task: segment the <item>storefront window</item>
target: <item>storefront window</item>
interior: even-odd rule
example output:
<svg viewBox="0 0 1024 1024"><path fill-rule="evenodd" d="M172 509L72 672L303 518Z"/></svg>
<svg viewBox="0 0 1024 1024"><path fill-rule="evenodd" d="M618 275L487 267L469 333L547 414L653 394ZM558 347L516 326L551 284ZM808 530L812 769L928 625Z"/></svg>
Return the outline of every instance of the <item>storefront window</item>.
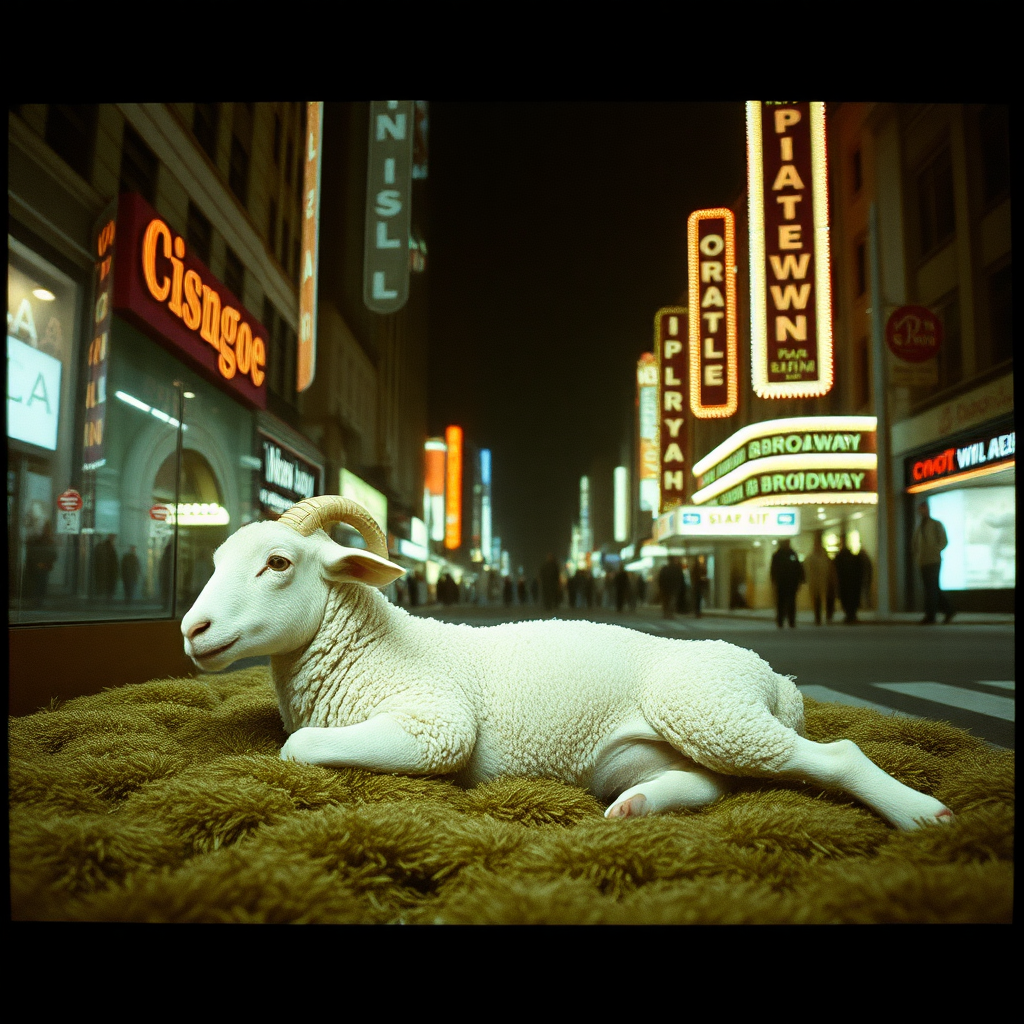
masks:
<svg viewBox="0 0 1024 1024"><path fill-rule="evenodd" d="M140 562L134 589L123 574L111 592L107 578L103 601L108 613L180 617L193 602L213 572L212 553L236 528L254 519L253 504L258 463L253 457L253 414L207 382L190 372L176 358L124 321L115 318L112 336L106 463L95 472L95 538L115 538L119 563L132 551Z"/></svg>
<svg viewBox="0 0 1024 1024"><path fill-rule="evenodd" d="M70 338L81 291L69 280L31 274L12 244L9 280L8 395L9 446L8 501L11 578L9 616L10 623L181 617L213 572L212 553L238 527L255 519L261 460L254 455L255 430L253 413L195 374L169 352L116 316L111 329L105 376L102 457L83 468L81 431L74 426L84 418L85 394L73 379L71 350L43 349L43 338ZM68 319L53 326L33 303L51 302L46 311L67 307ZM62 494L79 494L81 510L62 511ZM21 301L43 285L58 299ZM42 396L44 387L50 408L38 411L25 397ZM19 400L36 417L30 420L15 404ZM30 345L29 311L38 345Z"/></svg>
<svg viewBox="0 0 1024 1024"><path fill-rule="evenodd" d="M74 587L74 557L66 536L61 535L56 513L58 499L71 482L76 430L75 376L84 289L80 283L26 245L9 235L7 378L9 620L22 621L36 617L44 606L67 595Z"/></svg>
<svg viewBox="0 0 1024 1024"><path fill-rule="evenodd" d="M940 585L944 590L956 591L979 590L1007 590L1015 588L1015 487L1011 485L968 487L931 494L928 498L930 516L944 524L949 544L942 554Z"/></svg>

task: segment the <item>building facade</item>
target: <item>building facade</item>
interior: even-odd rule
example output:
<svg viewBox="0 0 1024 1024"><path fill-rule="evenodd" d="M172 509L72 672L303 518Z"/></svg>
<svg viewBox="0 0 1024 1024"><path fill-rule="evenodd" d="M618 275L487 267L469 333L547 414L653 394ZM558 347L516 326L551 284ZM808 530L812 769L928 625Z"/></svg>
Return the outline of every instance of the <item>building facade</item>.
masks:
<svg viewBox="0 0 1024 1024"><path fill-rule="evenodd" d="M422 247L416 250L406 308L386 316L361 306L368 104L326 104L324 115L320 274L317 359L313 384L301 394L295 389L307 105L299 103L12 105L9 111L8 496L9 621L15 681L18 651L60 648L62 629L102 661L103 627L130 625L154 655L137 669L143 678L182 667L177 623L212 573L212 552L236 528L314 494L340 492L343 472L386 498L382 527L401 537L422 511L426 327ZM425 185L420 182L417 229L425 235ZM82 654L79 686L88 691L88 654Z"/></svg>
<svg viewBox="0 0 1024 1024"><path fill-rule="evenodd" d="M801 530L791 543L803 559L818 536L833 555L843 540L855 551L865 550L870 564L861 607L909 611L923 608L922 588L910 548L917 507L925 497L950 534L941 583L961 610L1012 610L1015 579L1015 497L1008 107L999 105L842 103L826 107L834 385L821 397L758 398L751 385L751 357L747 196L731 204L736 217L736 287L740 385L737 411L726 419L692 419L690 502L709 506L794 504L800 508ZM712 591L719 607L767 607L773 599L768 566L777 541L753 536L741 540L673 539L689 554L703 553L715 567ZM911 364L892 343L895 326L907 311L921 310L938 322L941 341L931 358ZM757 458L776 460L775 472L759 472Z"/></svg>

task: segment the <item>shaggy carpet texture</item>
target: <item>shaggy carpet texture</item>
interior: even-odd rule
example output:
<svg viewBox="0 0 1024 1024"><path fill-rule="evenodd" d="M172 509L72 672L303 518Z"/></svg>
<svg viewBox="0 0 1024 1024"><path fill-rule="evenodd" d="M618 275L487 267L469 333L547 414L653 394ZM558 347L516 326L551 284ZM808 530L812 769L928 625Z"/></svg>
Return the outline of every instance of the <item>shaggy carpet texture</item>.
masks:
<svg viewBox="0 0 1024 1024"><path fill-rule="evenodd" d="M446 780L327 769L279 760L285 738L267 668L197 678L168 679L114 689L9 721L11 915L15 921L480 924L673 924L1008 923L1012 921L1014 758L947 724L879 714L875 711L806 700L808 735L821 742L848 736L893 776L944 801L958 815L952 825L903 834L845 795L802 784L750 781L706 809L608 822L598 801L582 790L550 780L504 778L468 791Z"/></svg>

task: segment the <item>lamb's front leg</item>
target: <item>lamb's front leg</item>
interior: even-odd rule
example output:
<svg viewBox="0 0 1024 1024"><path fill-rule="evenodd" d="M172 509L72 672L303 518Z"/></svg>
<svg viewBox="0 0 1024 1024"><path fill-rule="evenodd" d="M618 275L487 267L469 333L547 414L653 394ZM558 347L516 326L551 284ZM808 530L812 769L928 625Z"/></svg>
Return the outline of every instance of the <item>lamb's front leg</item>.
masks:
<svg viewBox="0 0 1024 1024"><path fill-rule="evenodd" d="M333 768L354 767L383 772L422 773L431 771L421 743L389 714L379 714L358 724L342 727L303 727L291 734L281 749L281 758Z"/></svg>

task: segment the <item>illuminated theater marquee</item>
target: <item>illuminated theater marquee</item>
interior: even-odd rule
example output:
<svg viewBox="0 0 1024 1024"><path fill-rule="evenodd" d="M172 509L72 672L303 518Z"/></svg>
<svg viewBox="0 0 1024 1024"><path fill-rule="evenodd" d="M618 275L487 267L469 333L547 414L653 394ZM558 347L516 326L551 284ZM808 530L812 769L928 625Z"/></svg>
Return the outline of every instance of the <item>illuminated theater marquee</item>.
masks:
<svg viewBox="0 0 1024 1024"><path fill-rule="evenodd" d="M752 371L754 392L761 398L794 398L823 396L833 385L833 358L825 118L824 103L747 103Z"/></svg>
<svg viewBox="0 0 1024 1024"><path fill-rule="evenodd" d="M658 411L660 427L660 512L685 502L688 482L685 470L685 453L686 440L684 402L687 357L685 341L687 334L687 310L683 307L666 307L659 310L655 318L655 344L658 357L659 381Z"/></svg>
<svg viewBox="0 0 1024 1024"><path fill-rule="evenodd" d="M833 417L796 417L747 425L693 466L699 489L690 497L694 505L777 504L798 504L811 502L876 504L877 498L876 418L871 416L841 416Z"/></svg>
<svg viewBox="0 0 1024 1024"><path fill-rule="evenodd" d="M734 213L726 207L692 212L688 220L688 266L690 307L694 312L689 322L690 358L690 407L695 417L702 418L728 417L736 412L738 400Z"/></svg>

